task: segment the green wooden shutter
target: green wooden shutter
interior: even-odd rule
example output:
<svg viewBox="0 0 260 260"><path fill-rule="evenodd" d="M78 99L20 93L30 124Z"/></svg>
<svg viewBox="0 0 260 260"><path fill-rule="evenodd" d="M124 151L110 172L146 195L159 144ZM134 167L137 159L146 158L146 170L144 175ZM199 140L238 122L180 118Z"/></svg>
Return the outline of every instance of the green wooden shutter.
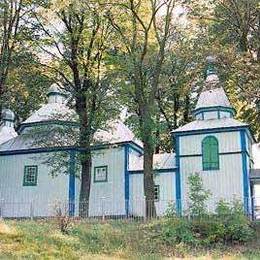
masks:
<svg viewBox="0 0 260 260"><path fill-rule="evenodd" d="M203 170L215 170L219 169L219 149L218 140L213 136L207 136L209 137L205 137L202 142L202 154L203 166Z"/></svg>

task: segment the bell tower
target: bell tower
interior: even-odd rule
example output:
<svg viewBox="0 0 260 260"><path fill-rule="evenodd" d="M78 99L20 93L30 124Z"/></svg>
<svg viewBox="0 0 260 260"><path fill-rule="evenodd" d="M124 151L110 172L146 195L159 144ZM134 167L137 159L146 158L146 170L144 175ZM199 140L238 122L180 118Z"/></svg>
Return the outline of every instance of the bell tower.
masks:
<svg viewBox="0 0 260 260"><path fill-rule="evenodd" d="M207 57L207 71L203 91L200 93L196 107L193 112L194 120L191 122L173 131L172 134L175 140L176 162L176 207L179 214L184 213L188 208L188 195L189 191L188 178L191 174L197 173L201 176L205 188L210 190L212 195L208 202L208 211L214 211L217 204L222 199L228 202L239 200L243 203L246 213L250 212L251 203L250 194L249 174L251 157L251 148L254 140L250 133L248 125L234 119L235 111L231 105L223 87L221 86L219 78L214 67L215 59L211 57Z"/></svg>

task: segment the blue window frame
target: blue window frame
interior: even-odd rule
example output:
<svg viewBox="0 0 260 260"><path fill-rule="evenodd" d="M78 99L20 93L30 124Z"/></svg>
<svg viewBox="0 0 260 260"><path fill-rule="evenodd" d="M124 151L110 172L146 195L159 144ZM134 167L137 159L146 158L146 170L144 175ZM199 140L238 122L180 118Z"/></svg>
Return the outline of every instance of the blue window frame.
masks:
<svg viewBox="0 0 260 260"><path fill-rule="evenodd" d="M23 186L37 186L38 169L38 166L34 165L29 165L24 167L24 171Z"/></svg>
<svg viewBox="0 0 260 260"><path fill-rule="evenodd" d="M219 170L219 144L217 138L213 136L208 136L204 138L202 142L202 157L203 169L204 171L211 170Z"/></svg>
<svg viewBox="0 0 260 260"><path fill-rule="evenodd" d="M96 183L103 182L107 182L108 180L108 166L97 166L99 167L94 167L94 182Z"/></svg>

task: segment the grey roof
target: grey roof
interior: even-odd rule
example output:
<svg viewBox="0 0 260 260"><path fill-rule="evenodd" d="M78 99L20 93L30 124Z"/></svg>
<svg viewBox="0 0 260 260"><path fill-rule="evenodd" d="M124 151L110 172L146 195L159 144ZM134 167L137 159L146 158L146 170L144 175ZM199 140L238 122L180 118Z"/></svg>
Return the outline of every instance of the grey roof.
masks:
<svg viewBox="0 0 260 260"><path fill-rule="evenodd" d="M260 169L251 169L250 172L250 178L253 179L260 179Z"/></svg>
<svg viewBox="0 0 260 260"><path fill-rule="evenodd" d="M200 130L224 128L237 127L243 127L248 126L248 124L240 122L239 121L232 118L223 118L219 119L215 119L201 120L196 120L189 123L172 131L173 133L176 132L183 132Z"/></svg>
<svg viewBox="0 0 260 260"><path fill-rule="evenodd" d="M195 110L203 108L214 107L218 106L232 108L232 107L225 92L223 88L221 87L222 88L217 88L210 90L204 91L200 94Z"/></svg>
<svg viewBox="0 0 260 260"><path fill-rule="evenodd" d="M0 146L0 151L6 151L21 150L37 148L60 147L72 146L76 144L78 139L77 138L78 128L67 126L62 126L48 125L38 129L33 127L22 133L18 136L6 142ZM113 144L125 142L133 142L142 147L142 142L136 138L134 134L122 121L118 120L113 121L109 122L106 130L98 130L94 136L95 140L95 144Z"/></svg>
<svg viewBox="0 0 260 260"><path fill-rule="evenodd" d="M7 120L14 121L15 119L15 115L13 111L9 109L3 109L2 112L2 118L3 120Z"/></svg>
<svg viewBox="0 0 260 260"><path fill-rule="evenodd" d="M17 136L17 134L14 128L10 126L0 125L0 145Z"/></svg>
<svg viewBox="0 0 260 260"><path fill-rule="evenodd" d="M176 168L175 157L175 153L163 153L159 154L154 154L153 161L153 168L154 170L159 169L171 169ZM143 171L143 162L144 158L143 155L141 156L132 158L132 160L130 160L129 170L132 171Z"/></svg>
<svg viewBox="0 0 260 260"><path fill-rule="evenodd" d="M74 110L70 109L69 107L64 104L56 103L47 103L49 104L44 104L40 109L36 111L27 119L23 122L23 124L34 123L39 122L52 120L69 121L75 121L77 120L77 116Z"/></svg>
<svg viewBox="0 0 260 260"><path fill-rule="evenodd" d="M42 132L35 134L32 129L32 133L31 131L27 131L27 132L17 136L17 137L13 138L6 142L1 145L0 146L0 152L6 151L21 150L31 149L38 148L54 147L67 146L71 146L75 144L75 138L72 138L73 134L72 132L66 134L65 132L58 132L43 130Z"/></svg>

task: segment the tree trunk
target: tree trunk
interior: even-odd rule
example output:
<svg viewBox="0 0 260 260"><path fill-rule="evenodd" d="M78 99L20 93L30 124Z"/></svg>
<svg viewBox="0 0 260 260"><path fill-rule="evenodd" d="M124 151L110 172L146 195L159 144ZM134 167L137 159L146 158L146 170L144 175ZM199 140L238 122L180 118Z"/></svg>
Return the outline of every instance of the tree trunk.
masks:
<svg viewBox="0 0 260 260"><path fill-rule="evenodd" d="M3 103L3 99L4 89L3 91L4 87L0 82L0 124L1 126L2 117Z"/></svg>
<svg viewBox="0 0 260 260"><path fill-rule="evenodd" d="M174 101L174 106L173 110L174 108L173 123L173 127L175 130L178 126L178 119L179 103L179 94L175 93L174 93L173 97Z"/></svg>
<svg viewBox="0 0 260 260"><path fill-rule="evenodd" d="M154 195L153 162L154 145L153 138L153 128L152 130L153 122L151 116L152 111L153 107L146 104L147 105L141 106L142 127L142 139L144 146L144 159L143 163L144 171L144 186L145 204L145 208L146 218L150 219L151 218L156 217L156 210L154 202Z"/></svg>
<svg viewBox="0 0 260 260"><path fill-rule="evenodd" d="M158 154L160 151L161 146L160 145L160 113L158 113L156 117L156 141L155 153Z"/></svg>
<svg viewBox="0 0 260 260"><path fill-rule="evenodd" d="M86 112L87 107L87 103L86 98L83 91L80 91L76 100L76 109L79 116L80 126L80 140L79 144L82 151L80 155L81 167L81 187L80 191L79 212L79 217L88 217L89 205L89 200L91 185L91 174L92 166L91 143L91 133L89 129L89 120L87 110Z"/></svg>
<svg viewBox="0 0 260 260"><path fill-rule="evenodd" d="M92 163L91 152L89 148L88 150L81 153L81 168L82 166L81 173L81 185L80 192L79 211L79 216L85 218L83 217L88 217L89 211L89 201L91 182L91 175Z"/></svg>
<svg viewBox="0 0 260 260"><path fill-rule="evenodd" d="M185 104L183 117L184 123L188 123L189 122L190 106L190 98L189 94L186 94L185 97Z"/></svg>
<svg viewBox="0 0 260 260"><path fill-rule="evenodd" d="M154 202L154 188L153 169L153 152L150 146L145 143L144 144L144 190L145 194L146 214L146 218L150 219L151 218L156 217L156 210Z"/></svg>

